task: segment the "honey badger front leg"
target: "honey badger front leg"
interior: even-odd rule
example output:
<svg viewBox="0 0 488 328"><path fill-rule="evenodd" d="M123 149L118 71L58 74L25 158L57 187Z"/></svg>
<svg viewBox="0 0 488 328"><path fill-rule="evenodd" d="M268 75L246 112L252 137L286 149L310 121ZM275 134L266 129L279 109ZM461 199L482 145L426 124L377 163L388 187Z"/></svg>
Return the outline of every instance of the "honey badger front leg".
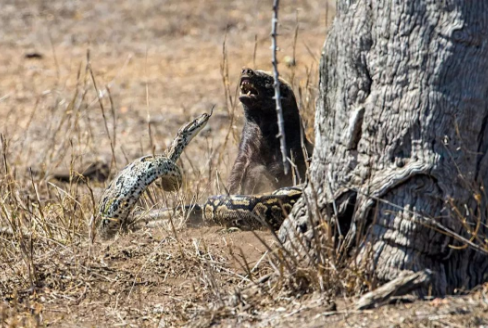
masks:
<svg viewBox="0 0 488 328"><path fill-rule="evenodd" d="M229 194L256 194L261 192L264 190L273 190L275 186L279 183L278 179L270 172L266 166L262 165L252 165L250 162L244 163L237 162L233 169L232 173L229 179Z"/></svg>

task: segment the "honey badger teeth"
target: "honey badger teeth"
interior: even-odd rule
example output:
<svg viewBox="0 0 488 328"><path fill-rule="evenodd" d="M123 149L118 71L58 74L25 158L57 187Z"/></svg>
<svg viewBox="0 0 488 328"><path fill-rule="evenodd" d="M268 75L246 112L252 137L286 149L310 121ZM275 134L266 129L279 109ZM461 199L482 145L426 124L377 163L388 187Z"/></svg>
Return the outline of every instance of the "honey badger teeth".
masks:
<svg viewBox="0 0 488 328"><path fill-rule="evenodd" d="M259 95L259 93L253 85L248 81L243 81L240 86L241 94L249 96L253 95Z"/></svg>

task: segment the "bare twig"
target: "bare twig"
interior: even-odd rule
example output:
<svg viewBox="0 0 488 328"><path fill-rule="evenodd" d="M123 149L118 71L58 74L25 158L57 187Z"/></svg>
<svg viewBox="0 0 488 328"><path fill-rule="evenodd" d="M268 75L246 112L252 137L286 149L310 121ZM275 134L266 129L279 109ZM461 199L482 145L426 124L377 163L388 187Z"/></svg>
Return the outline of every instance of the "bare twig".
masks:
<svg viewBox="0 0 488 328"><path fill-rule="evenodd" d="M256 61L257 49L258 39L256 33L254 37L254 41L253 58L253 69L256 69Z"/></svg>
<svg viewBox="0 0 488 328"><path fill-rule="evenodd" d="M105 110L101 96L101 95L97 86L96 82L92 69L90 61L89 49L87 52L87 65L93 84L96 93L98 98L99 105L101 109L105 130L110 143L111 149L113 155L115 152L115 146L114 142L111 137L107 122L107 119L105 114Z"/></svg>
<svg viewBox="0 0 488 328"><path fill-rule="evenodd" d="M375 290L362 296L356 305L356 309L360 310L372 308L386 303L391 300L392 297L399 296L403 296L418 288L427 287L432 281L432 271L427 269L425 270L414 273L406 271L402 272L398 277Z"/></svg>
<svg viewBox="0 0 488 328"><path fill-rule="evenodd" d="M150 149L153 156L155 155L155 143L154 143L152 130L151 123L151 118L149 108L149 82L147 73L148 51L148 47L146 44L145 60L144 69L145 81L145 85L146 107L146 118L148 130L149 139L150 143Z"/></svg>
<svg viewBox="0 0 488 328"><path fill-rule="evenodd" d="M113 140L111 139L112 144L111 145L112 154L112 158L110 170L112 170L117 167L116 166L115 146L116 146L116 131L117 123L116 119L115 108L113 100L110 89L109 84L106 84L106 89L110 103L111 113L112 117L113 135Z"/></svg>
<svg viewBox="0 0 488 328"><path fill-rule="evenodd" d="M282 158L284 169L285 176L287 175L290 169L289 164L287 160L286 149L286 145L283 114L281 103L280 87L279 74L277 66L277 60L276 56L277 48L277 28L278 20L279 0L274 0L273 3L272 32L271 30L272 50L272 59L273 71L274 83L276 106L277 115L278 121L279 133L277 137L280 139L280 149L282 154Z"/></svg>

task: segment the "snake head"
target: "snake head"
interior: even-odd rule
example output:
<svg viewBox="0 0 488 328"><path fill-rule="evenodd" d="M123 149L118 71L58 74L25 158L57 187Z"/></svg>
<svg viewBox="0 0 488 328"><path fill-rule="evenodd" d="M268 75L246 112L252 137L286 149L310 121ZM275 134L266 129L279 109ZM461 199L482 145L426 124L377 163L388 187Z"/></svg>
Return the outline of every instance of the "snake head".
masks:
<svg viewBox="0 0 488 328"><path fill-rule="evenodd" d="M183 150L188 144L206 125L209 119L213 113L213 107L210 114L205 113L201 115L197 118L191 122L183 126L178 130L177 135L173 142L171 147L168 152L168 157L172 160L176 162Z"/></svg>
<svg viewBox="0 0 488 328"><path fill-rule="evenodd" d="M202 130L205 126L211 116L212 116L213 112L213 108L212 107L210 114L204 113L191 122L183 126L178 130L177 134L178 138L179 136L187 138L190 140Z"/></svg>

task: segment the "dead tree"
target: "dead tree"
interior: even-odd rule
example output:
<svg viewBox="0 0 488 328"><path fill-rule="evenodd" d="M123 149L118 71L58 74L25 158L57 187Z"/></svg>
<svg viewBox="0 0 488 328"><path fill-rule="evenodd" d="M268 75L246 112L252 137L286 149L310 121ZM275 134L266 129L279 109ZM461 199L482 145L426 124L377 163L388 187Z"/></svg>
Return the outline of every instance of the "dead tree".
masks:
<svg viewBox="0 0 488 328"><path fill-rule="evenodd" d="M320 219L336 224L335 244L360 263L369 260L369 267L380 282L390 281L405 271L417 272L427 269L432 270L432 285L417 292L441 295L461 289L468 289L488 279L487 215L488 157L488 2L457 0L414 0L408 1L372 0L338 0L336 19L324 45L320 69L320 92L317 108L315 128L316 143L310 170L310 179L304 195L280 230L280 237L292 253L304 249L312 255L308 260L319 261L324 255L317 251Z"/></svg>

